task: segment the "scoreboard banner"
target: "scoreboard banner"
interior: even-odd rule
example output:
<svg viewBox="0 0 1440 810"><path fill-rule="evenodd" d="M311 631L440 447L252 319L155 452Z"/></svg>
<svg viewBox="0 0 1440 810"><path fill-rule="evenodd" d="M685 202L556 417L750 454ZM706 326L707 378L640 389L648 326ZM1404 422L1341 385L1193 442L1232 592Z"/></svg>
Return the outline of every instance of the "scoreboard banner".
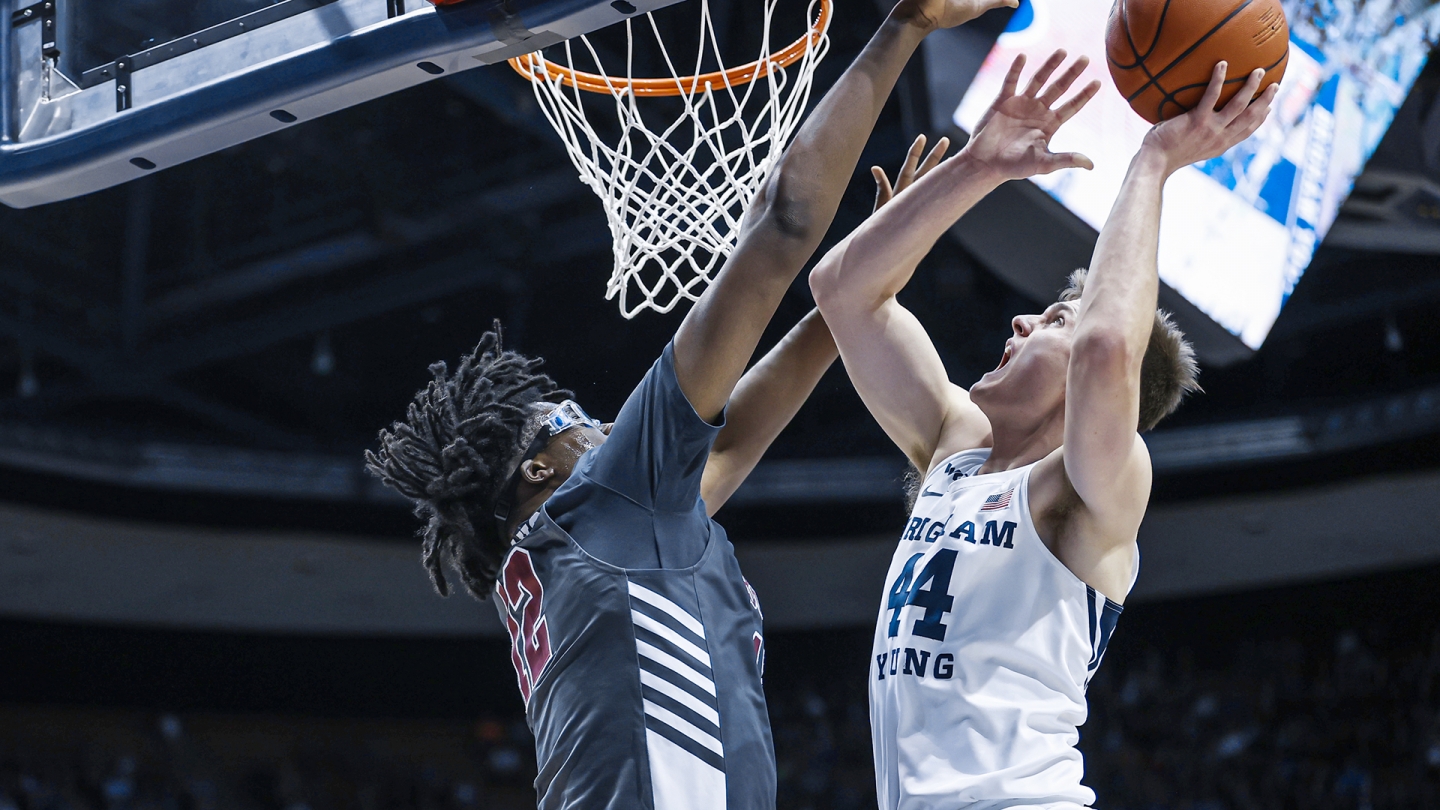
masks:
<svg viewBox="0 0 1440 810"><path fill-rule="evenodd" d="M1214 160L1179 171L1167 186L1160 244L1160 275L1165 282L1252 349L1261 346L1368 159L1375 150L1440 37L1440 0L1283 0L1291 28L1290 61L1270 120L1251 138ZM1114 87L1106 64L1105 29L1112 0L1023 0L954 114L954 123L969 132L996 94L1014 55L1042 56L1057 47L1092 60L1081 82L1098 79L1106 85L1098 97L1056 136L1053 149L1086 153L1096 163L1095 171L1067 170L1032 180L1095 229L1103 227L1133 155L1149 128Z"/></svg>

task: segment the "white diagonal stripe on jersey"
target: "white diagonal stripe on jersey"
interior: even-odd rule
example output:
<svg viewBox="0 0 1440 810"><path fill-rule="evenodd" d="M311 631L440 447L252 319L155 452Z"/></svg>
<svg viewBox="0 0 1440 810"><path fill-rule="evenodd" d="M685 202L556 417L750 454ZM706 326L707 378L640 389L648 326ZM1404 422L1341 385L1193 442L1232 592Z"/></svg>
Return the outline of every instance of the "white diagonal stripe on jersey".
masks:
<svg viewBox="0 0 1440 810"><path fill-rule="evenodd" d="M629 601L629 605L632 612L641 613L655 621L663 624L682 637L703 649L707 646L706 640L688 629L665 611L655 606L632 597Z"/></svg>
<svg viewBox="0 0 1440 810"><path fill-rule="evenodd" d="M706 667L713 668L710 657L707 652L684 638L665 625L637 611L632 611L632 619L636 625L652 632L674 645L680 650L695 659Z"/></svg>
<svg viewBox="0 0 1440 810"><path fill-rule="evenodd" d="M637 662L641 670L646 671L670 683L674 686L687 692L702 702L718 710L719 706L717 696L709 694L709 687L695 684L691 679L679 673L664 665L641 656L637 656Z"/></svg>
<svg viewBox="0 0 1440 810"><path fill-rule="evenodd" d="M637 639L636 646L639 654L674 672L699 686L714 697L717 693L713 681L701 674L688 664L642 640Z"/></svg>
<svg viewBox="0 0 1440 810"><path fill-rule="evenodd" d="M704 626L697 619L674 602L658 593L627 580L629 592L632 596L661 610L674 618L701 638L705 638Z"/></svg>
<svg viewBox="0 0 1440 810"><path fill-rule="evenodd" d="M654 810L725 810L727 806L726 774L697 756L698 746L689 751L647 725L646 734Z"/></svg>
<svg viewBox="0 0 1440 810"><path fill-rule="evenodd" d="M690 739L719 755L723 757L723 746L720 740L709 733L700 729L672 712L648 700L642 699L645 714L662 722L683 734Z"/></svg>
<svg viewBox="0 0 1440 810"><path fill-rule="evenodd" d="M647 686L685 706L700 716L719 726L720 720L718 712L686 691L651 673L642 669L640 673L640 679L643 685Z"/></svg>

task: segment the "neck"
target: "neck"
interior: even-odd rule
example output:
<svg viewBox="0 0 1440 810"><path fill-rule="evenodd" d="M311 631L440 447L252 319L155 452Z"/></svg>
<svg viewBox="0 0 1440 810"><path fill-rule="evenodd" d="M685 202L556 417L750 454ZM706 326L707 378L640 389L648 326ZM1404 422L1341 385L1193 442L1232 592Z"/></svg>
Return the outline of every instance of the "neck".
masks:
<svg viewBox="0 0 1440 810"><path fill-rule="evenodd" d="M532 485L522 484L517 494L517 503L512 509L506 525L506 533L503 539L508 546L517 528L530 518L558 488L558 484L554 486L536 487Z"/></svg>
<svg viewBox="0 0 1440 810"><path fill-rule="evenodd" d="M1064 407L1038 421L1030 423L1010 423L1003 420L992 420L992 441L991 454L978 472L984 474L1011 470L1031 464L1043 459L1062 445L1064 434Z"/></svg>

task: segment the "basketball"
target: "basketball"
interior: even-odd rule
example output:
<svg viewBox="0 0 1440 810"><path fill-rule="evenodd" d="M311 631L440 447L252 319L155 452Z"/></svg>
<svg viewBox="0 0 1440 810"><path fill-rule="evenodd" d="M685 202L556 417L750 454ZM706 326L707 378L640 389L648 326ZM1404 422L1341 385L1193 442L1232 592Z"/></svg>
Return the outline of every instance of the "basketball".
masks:
<svg viewBox="0 0 1440 810"><path fill-rule="evenodd" d="M1250 73L1258 68L1267 71L1260 90L1280 81L1285 72L1289 49L1289 28L1280 0L1116 0L1108 22L1106 47L1110 71L1118 89L1136 112L1153 125L1188 111L1198 104L1208 84L1216 62L1228 62L1225 86L1218 105L1223 106L1242 88Z"/></svg>

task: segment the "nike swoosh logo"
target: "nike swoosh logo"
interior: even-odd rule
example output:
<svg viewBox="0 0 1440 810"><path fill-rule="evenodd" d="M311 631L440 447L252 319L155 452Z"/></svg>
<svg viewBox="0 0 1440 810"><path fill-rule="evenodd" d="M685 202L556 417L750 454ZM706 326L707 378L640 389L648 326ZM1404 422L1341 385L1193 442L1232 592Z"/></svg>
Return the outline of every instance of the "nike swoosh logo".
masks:
<svg viewBox="0 0 1440 810"><path fill-rule="evenodd" d="M944 492L932 492L926 488L921 492L921 497L940 496L944 495Z"/></svg>

